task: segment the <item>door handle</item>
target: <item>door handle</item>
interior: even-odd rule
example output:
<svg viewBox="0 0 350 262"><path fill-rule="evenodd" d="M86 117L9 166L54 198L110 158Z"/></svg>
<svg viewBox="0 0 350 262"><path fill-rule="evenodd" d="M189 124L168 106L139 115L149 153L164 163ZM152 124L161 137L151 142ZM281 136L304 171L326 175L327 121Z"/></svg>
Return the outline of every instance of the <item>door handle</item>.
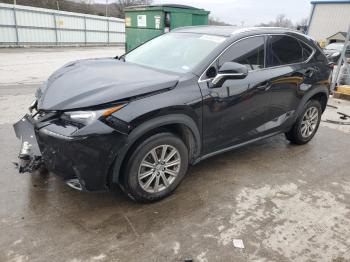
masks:
<svg viewBox="0 0 350 262"><path fill-rule="evenodd" d="M316 73L318 70L318 68L310 68L306 70L304 74L306 77L311 78L315 72Z"/></svg>
<svg viewBox="0 0 350 262"><path fill-rule="evenodd" d="M271 85L270 81L265 81L261 83L257 88L257 89L266 91L270 89Z"/></svg>

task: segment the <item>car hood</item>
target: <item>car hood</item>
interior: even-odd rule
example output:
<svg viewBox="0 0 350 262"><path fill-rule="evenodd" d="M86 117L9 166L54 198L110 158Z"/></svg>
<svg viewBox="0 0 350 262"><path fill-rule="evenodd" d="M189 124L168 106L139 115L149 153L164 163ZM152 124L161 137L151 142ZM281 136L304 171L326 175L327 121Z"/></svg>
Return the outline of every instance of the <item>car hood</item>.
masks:
<svg viewBox="0 0 350 262"><path fill-rule="evenodd" d="M111 59L93 59L76 61L68 64L53 73L40 89L37 90L38 109L45 110L68 110L89 107L103 104L115 101L128 99L128 98L147 94L166 89L175 87L180 77L179 75L144 67L110 58Z"/></svg>

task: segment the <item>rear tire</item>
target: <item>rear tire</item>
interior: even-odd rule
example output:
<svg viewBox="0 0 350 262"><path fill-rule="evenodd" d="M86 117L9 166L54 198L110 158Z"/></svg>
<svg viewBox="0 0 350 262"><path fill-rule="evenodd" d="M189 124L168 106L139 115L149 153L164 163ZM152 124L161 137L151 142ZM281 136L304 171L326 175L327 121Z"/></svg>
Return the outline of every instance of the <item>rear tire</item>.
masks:
<svg viewBox="0 0 350 262"><path fill-rule="evenodd" d="M321 120L322 108L320 102L316 100L311 100L307 102L303 110L297 119L291 130L285 133L287 139L293 144L302 145L307 143L313 138L317 131Z"/></svg>
<svg viewBox="0 0 350 262"><path fill-rule="evenodd" d="M152 202L160 200L170 195L180 183L186 174L188 166L188 149L180 138L171 133L160 133L147 138L138 145L127 161L121 183L124 191L132 199L139 202Z"/></svg>

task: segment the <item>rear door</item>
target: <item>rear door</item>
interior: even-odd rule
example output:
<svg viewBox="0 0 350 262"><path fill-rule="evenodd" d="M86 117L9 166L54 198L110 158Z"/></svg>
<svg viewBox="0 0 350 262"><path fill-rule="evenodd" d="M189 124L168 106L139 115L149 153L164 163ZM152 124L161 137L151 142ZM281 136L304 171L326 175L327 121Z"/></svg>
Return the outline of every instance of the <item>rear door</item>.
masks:
<svg viewBox="0 0 350 262"><path fill-rule="evenodd" d="M269 92L271 95L271 100L269 104L266 127L267 132L272 132L281 130L287 127L291 124L295 112L305 92L310 88L319 69L316 64L307 63L315 50L302 41L294 37L287 35L269 35L267 42L267 62L266 66L271 78L270 79L271 84Z"/></svg>

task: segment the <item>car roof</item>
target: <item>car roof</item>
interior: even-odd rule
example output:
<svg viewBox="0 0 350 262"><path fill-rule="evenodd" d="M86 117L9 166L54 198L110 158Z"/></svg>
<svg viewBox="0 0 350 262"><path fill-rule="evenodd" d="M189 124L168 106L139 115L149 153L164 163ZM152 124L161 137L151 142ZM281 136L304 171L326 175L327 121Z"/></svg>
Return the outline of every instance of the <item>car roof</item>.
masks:
<svg viewBox="0 0 350 262"><path fill-rule="evenodd" d="M286 28L276 27L249 27L227 26L190 26L188 27L183 27L172 30L172 32L193 33L205 34L221 36L229 37L231 36L235 36L242 33L246 33L250 32L255 33L284 33L289 32L301 34L299 31L294 30Z"/></svg>

